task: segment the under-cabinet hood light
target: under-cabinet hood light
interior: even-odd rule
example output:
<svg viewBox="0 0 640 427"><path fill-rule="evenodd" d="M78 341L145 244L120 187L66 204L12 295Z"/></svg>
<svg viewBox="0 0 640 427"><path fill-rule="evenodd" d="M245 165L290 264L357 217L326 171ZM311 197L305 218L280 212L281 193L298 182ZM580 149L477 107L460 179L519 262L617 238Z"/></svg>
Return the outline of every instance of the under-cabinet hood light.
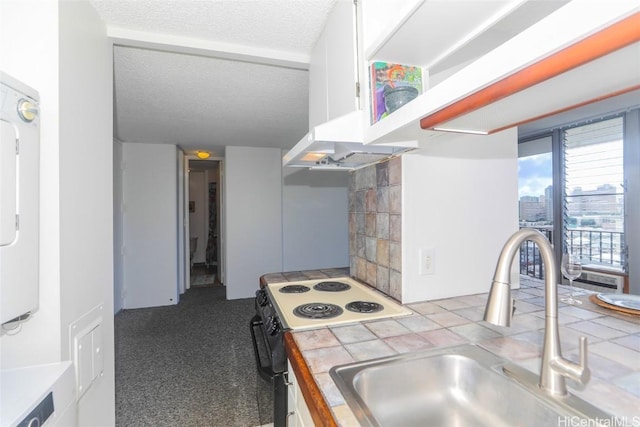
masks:
<svg viewBox="0 0 640 427"><path fill-rule="evenodd" d="M301 159L302 161L306 161L313 162L319 161L324 158L327 154L326 153L312 152L307 152Z"/></svg>
<svg viewBox="0 0 640 427"><path fill-rule="evenodd" d="M485 131L466 129L445 128L439 127L434 127L433 130L438 131L457 133L471 134L480 135L488 135L489 132Z"/></svg>
<svg viewBox="0 0 640 427"><path fill-rule="evenodd" d="M311 170L322 170L343 171L351 171L357 168L349 166L343 166L339 164L320 164L322 165L312 166L308 168Z"/></svg>

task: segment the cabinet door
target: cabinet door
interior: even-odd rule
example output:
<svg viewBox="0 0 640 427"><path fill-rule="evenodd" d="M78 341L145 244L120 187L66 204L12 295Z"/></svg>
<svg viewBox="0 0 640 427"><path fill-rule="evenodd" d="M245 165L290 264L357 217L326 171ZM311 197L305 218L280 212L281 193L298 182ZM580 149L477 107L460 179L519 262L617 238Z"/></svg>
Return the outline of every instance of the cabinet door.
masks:
<svg viewBox="0 0 640 427"><path fill-rule="evenodd" d="M0 195L1 199L0 210L0 246L7 246L15 242L17 234L17 223L16 219L17 211L17 164L16 145L17 137L15 129L9 122L2 120L0 123Z"/></svg>
<svg viewBox="0 0 640 427"><path fill-rule="evenodd" d="M310 129L317 125L324 123L328 120L327 71L326 34L323 32L316 43L311 55L309 74L309 127Z"/></svg>
<svg viewBox="0 0 640 427"><path fill-rule="evenodd" d="M287 427L300 427L300 423L298 420L296 404L296 396L297 382L295 376L293 372L290 363L288 369L288 390L287 395L288 401L287 412L288 410L287 421Z"/></svg>
<svg viewBox="0 0 640 427"><path fill-rule="evenodd" d="M356 110L358 106L356 94L357 70L357 53L355 19L355 6L350 2L337 2L328 19L327 23L312 52L309 73L309 122L310 128Z"/></svg>
<svg viewBox="0 0 640 427"><path fill-rule="evenodd" d="M306 402L299 386L298 381L292 368L290 362L288 365L288 378L289 382L288 399L288 427L315 427L309 410L306 404Z"/></svg>
<svg viewBox="0 0 640 427"><path fill-rule="evenodd" d="M358 79L356 67L357 59L357 51L355 31L355 5L351 2L337 2L325 29L327 53L327 71L328 119L330 120L357 110L356 83Z"/></svg>

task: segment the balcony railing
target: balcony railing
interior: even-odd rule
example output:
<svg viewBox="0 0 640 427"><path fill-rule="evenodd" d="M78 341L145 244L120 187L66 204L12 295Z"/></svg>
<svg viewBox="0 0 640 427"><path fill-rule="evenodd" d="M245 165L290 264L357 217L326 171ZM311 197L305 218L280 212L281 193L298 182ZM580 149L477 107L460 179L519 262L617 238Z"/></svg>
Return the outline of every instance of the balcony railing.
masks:
<svg viewBox="0 0 640 427"><path fill-rule="evenodd" d="M532 277L540 279L544 279L544 271L539 249L533 241L524 241L520 248L520 273ZM544 228L532 227L544 234L550 242L553 242L553 229L549 227Z"/></svg>
<svg viewBox="0 0 640 427"><path fill-rule="evenodd" d="M578 254L584 265L604 266L622 270L624 265L624 233L583 229L568 229L566 238L568 251ZM543 266L538 247L532 241L524 241L520 249L520 273L540 279L544 278ZM549 228L535 228L546 236L549 241L553 243L553 230Z"/></svg>
<svg viewBox="0 0 640 427"><path fill-rule="evenodd" d="M597 230L569 229L567 232L567 250L580 256L583 264L591 264L602 265L622 269L624 262L624 257L623 257L625 245L623 232L610 232Z"/></svg>

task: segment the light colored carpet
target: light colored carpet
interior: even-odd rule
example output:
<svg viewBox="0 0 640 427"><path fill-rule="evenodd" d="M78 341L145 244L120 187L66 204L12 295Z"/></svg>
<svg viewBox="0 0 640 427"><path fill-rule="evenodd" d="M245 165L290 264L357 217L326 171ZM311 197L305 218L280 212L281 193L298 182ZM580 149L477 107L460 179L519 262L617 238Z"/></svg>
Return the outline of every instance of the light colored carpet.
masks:
<svg viewBox="0 0 640 427"><path fill-rule="evenodd" d="M192 276L191 285L192 286L200 286L211 285L215 284L216 275L214 274L210 274L212 275L202 275Z"/></svg>

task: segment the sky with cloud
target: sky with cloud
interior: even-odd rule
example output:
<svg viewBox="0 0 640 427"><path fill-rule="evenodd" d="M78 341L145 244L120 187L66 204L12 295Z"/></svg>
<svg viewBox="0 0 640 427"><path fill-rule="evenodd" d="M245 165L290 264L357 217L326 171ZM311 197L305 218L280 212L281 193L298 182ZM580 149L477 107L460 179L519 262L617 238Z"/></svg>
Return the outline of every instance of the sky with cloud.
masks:
<svg viewBox="0 0 640 427"><path fill-rule="evenodd" d="M519 159L519 197L526 196L539 196L544 195L546 187L552 184L552 157L551 152L525 157Z"/></svg>

